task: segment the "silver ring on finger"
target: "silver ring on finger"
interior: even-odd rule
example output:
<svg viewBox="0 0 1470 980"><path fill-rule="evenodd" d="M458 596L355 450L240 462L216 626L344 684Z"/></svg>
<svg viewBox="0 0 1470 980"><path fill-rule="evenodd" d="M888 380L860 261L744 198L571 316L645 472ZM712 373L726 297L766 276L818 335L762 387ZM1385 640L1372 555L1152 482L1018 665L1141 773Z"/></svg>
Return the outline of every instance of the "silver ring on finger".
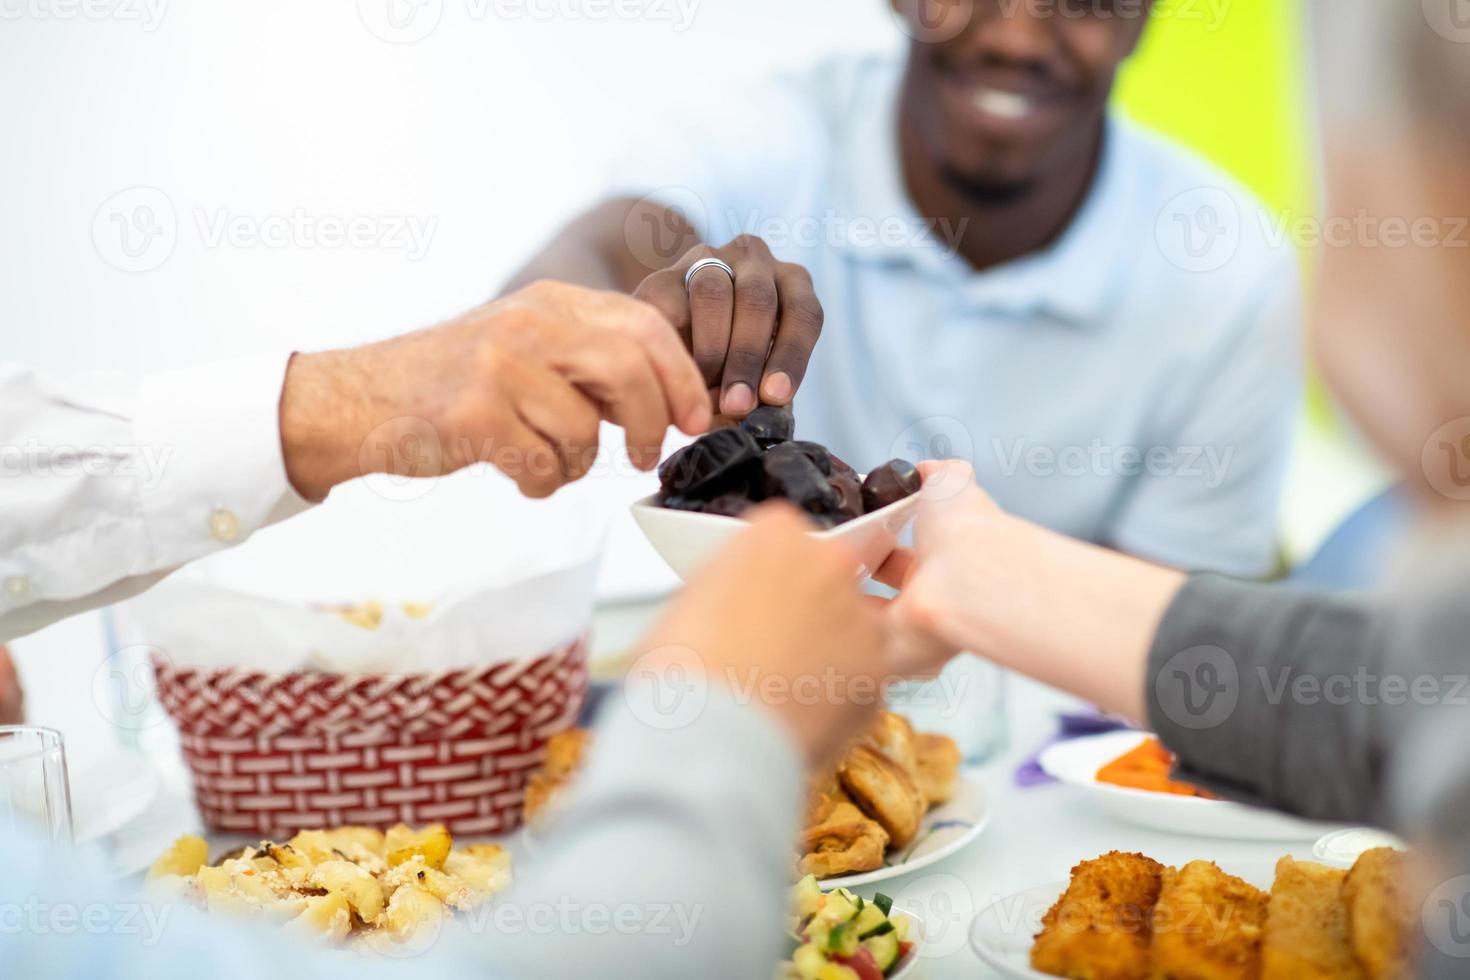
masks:
<svg viewBox="0 0 1470 980"><path fill-rule="evenodd" d="M695 276L706 268L716 268L724 272L729 278L732 284L735 282L735 271L730 265L718 258L710 258L700 259L692 264L685 274L684 282L687 293Z"/></svg>

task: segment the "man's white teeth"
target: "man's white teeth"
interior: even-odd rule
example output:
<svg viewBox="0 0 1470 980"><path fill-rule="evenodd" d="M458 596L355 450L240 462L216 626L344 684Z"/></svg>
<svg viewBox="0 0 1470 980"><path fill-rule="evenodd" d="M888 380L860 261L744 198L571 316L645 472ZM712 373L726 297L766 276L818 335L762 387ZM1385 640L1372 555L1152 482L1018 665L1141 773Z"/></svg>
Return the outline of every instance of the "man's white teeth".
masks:
<svg viewBox="0 0 1470 980"><path fill-rule="evenodd" d="M1014 93L992 90L986 90L976 94L973 99L976 108L990 115L1010 119L1024 118L1031 110L1031 102L1027 97Z"/></svg>

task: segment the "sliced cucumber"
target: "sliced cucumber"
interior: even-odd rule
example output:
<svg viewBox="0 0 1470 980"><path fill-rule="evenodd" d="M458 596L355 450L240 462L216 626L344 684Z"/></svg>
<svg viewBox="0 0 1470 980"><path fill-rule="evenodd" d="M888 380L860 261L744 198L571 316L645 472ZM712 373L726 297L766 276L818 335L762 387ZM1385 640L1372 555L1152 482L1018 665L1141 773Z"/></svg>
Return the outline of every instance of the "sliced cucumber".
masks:
<svg viewBox="0 0 1470 980"><path fill-rule="evenodd" d="M893 901L890 897L882 893L876 893L872 902L882 911L885 917L890 915Z"/></svg>
<svg viewBox="0 0 1470 980"><path fill-rule="evenodd" d="M872 905L867 905L854 920L854 924L858 930L861 938L865 938L871 931L889 922L882 912Z"/></svg>
<svg viewBox="0 0 1470 980"><path fill-rule="evenodd" d="M826 946L829 953L845 957L851 957L856 953L860 944L859 933L853 922L848 921L839 924L833 928L828 938Z"/></svg>
<svg viewBox="0 0 1470 980"><path fill-rule="evenodd" d="M890 927L889 931L877 934L863 940L861 944L872 956L879 969L886 974L899 959L899 940Z"/></svg>
<svg viewBox="0 0 1470 980"><path fill-rule="evenodd" d="M864 940L878 936L882 936L895 932L895 927L892 921L885 919L860 934L860 939Z"/></svg>

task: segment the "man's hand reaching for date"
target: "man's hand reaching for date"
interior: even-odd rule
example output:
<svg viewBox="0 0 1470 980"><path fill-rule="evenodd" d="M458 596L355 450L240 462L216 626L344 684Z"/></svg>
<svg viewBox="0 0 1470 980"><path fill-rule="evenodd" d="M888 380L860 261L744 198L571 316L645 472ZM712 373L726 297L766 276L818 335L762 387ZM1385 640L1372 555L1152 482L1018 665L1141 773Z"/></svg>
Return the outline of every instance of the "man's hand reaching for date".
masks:
<svg viewBox="0 0 1470 980"><path fill-rule="evenodd" d="M824 314L808 272L799 265L777 261L762 239L742 235L720 249L702 245L685 254L676 265L645 278L632 295L656 307L677 329L692 352L720 414L738 421L760 404L790 405L801 383L822 328ZM686 275L695 264L706 259L718 259L733 270L733 277L716 265L705 265L685 284Z"/></svg>
<svg viewBox="0 0 1470 980"><path fill-rule="evenodd" d="M334 485L375 472L417 477L441 476L476 462L489 462L511 477L526 496L543 497L586 474L597 456L600 421L610 421L626 429L628 456L640 470L654 469L670 424L693 436L708 430L712 417L705 385L673 326L652 305L627 296L551 282L539 282L440 325L362 348L295 355L288 369L280 407L282 445L288 478L305 498L319 501Z"/></svg>

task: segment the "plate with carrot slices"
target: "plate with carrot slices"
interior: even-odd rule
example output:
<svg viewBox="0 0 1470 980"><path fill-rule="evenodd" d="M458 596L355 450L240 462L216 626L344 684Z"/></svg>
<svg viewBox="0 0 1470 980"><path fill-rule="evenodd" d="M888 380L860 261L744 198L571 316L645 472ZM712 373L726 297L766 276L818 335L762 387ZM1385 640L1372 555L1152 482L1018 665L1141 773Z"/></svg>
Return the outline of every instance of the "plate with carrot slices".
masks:
<svg viewBox="0 0 1470 980"><path fill-rule="evenodd" d="M1084 790L1101 809L1118 819L1154 829L1195 836L1237 840L1278 841L1314 840L1335 826L1311 822L1272 811L1223 800L1204 789L1174 777L1174 758L1152 733L1122 730L1054 744L1043 751L1038 762L1046 773L1061 782Z"/></svg>

